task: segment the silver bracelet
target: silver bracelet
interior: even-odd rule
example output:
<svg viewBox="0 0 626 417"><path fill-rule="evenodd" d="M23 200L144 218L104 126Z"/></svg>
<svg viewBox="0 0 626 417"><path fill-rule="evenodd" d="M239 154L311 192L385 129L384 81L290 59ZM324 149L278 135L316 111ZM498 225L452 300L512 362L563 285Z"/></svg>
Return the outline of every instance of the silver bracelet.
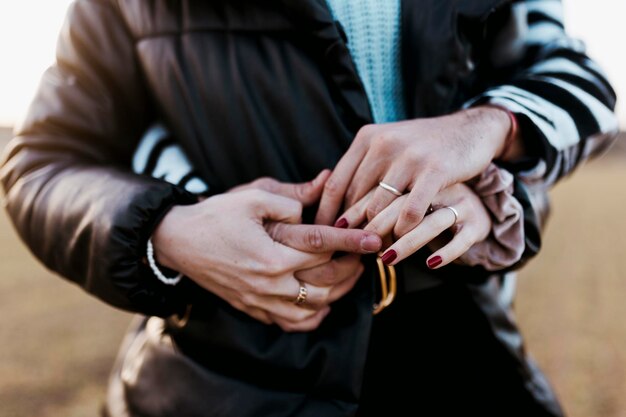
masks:
<svg viewBox="0 0 626 417"><path fill-rule="evenodd" d="M164 275L158 267L154 258L154 248L150 237L147 244L147 259L150 267L152 271L158 280L167 285L173 286L179 283L183 277L183 274L181 273L172 278L169 278Z"/></svg>

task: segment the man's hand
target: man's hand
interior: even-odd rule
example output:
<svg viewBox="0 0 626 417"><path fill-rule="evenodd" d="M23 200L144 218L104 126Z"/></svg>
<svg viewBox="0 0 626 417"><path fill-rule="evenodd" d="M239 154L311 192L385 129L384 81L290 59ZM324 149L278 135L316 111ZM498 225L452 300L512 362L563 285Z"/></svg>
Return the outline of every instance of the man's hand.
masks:
<svg viewBox="0 0 626 417"><path fill-rule="evenodd" d="M395 236L401 237L420 224L428 208L440 191L452 185L466 181L481 173L493 159L501 154L512 126L510 118L506 112L500 109L484 106L461 111L450 115L435 118L410 120L392 123L365 126L358 133L349 150L341 159L326 183L316 220L316 224L333 224L342 204L348 209L374 189L365 212L370 221L399 197L395 193L377 185L381 181L394 188L401 194L406 194L393 230ZM338 219L337 224L346 225L347 219ZM352 228L359 225L347 224Z"/></svg>

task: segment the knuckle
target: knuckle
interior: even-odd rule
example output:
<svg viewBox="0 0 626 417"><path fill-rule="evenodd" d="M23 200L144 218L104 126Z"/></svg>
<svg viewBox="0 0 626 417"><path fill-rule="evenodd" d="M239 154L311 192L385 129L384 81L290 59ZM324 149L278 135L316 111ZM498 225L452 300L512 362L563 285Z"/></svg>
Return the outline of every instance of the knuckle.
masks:
<svg viewBox="0 0 626 417"><path fill-rule="evenodd" d="M311 192L313 186L310 182L308 183L302 184L293 188L294 197L300 202L305 201Z"/></svg>
<svg viewBox="0 0 626 417"><path fill-rule="evenodd" d="M240 301L242 305L247 307L251 307L255 306L256 300L256 298L252 293L246 292L240 295Z"/></svg>
<svg viewBox="0 0 626 417"><path fill-rule="evenodd" d="M325 238L321 230L317 227L313 227L305 233L305 244L312 249L317 250L322 250L325 246Z"/></svg>
<svg viewBox="0 0 626 417"><path fill-rule="evenodd" d="M423 162L425 159L422 149L415 147L407 148L402 157L403 162L410 164L418 164L423 167Z"/></svg>
<svg viewBox="0 0 626 417"><path fill-rule="evenodd" d="M320 317L310 321L306 324L304 331L312 331L318 328L323 320L323 317Z"/></svg>
<svg viewBox="0 0 626 417"><path fill-rule="evenodd" d="M265 266L265 271L266 275L272 276L276 276L282 274L285 270L284 261L280 259L276 258L274 258L266 261Z"/></svg>
<svg viewBox="0 0 626 417"><path fill-rule="evenodd" d="M291 333L299 331L296 325L289 322L282 322L282 320L279 324L279 326L284 332Z"/></svg>
<svg viewBox="0 0 626 417"><path fill-rule="evenodd" d="M356 135L355 140L362 142L367 140L372 137L373 134L376 129L374 124L366 124L361 127L358 131Z"/></svg>
<svg viewBox="0 0 626 417"><path fill-rule="evenodd" d="M246 312L247 308L240 299L235 299L230 302L231 306L240 311L245 312Z"/></svg>
<svg viewBox="0 0 626 417"><path fill-rule="evenodd" d="M305 321L312 317L316 312L313 310L308 309L300 308L298 312L295 316L294 318L296 323L300 323Z"/></svg>
<svg viewBox="0 0 626 417"><path fill-rule="evenodd" d="M267 191L256 188L252 189L246 191L251 202L252 207L258 210L263 207L266 203Z"/></svg>
<svg viewBox="0 0 626 417"><path fill-rule="evenodd" d="M273 179L269 177L261 177L253 182L254 185L258 188L259 188L270 191L275 187L276 181Z"/></svg>
<svg viewBox="0 0 626 417"><path fill-rule="evenodd" d="M257 276L268 276L272 277L281 273L284 271L284 265L285 261L283 260L275 254L272 254L270 250L260 254L257 260L252 260L250 264L249 268L252 273Z"/></svg>
<svg viewBox="0 0 626 417"><path fill-rule="evenodd" d="M440 179L446 177L444 175L446 171L445 165L445 161L441 161L438 157L429 157L424 161L422 171L422 175L430 181L440 181Z"/></svg>
<svg viewBox="0 0 626 417"><path fill-rule="evenodd" d="M420 222L423 215L420 208L419 204L408 202L402 211L402 216L406 222L412 224L416 224Z"/></svg>
<svg viewBox="0 0 626 417"><path fill-rule="evenodd" d="M341 189L339 181L335 178L331 176L327 181L324 186L324 193L332 196L336 196L336 195L341 193Z"/></svg>
<svg viewBox="0 0 626 417"><path fill-rule="evenodd" d="M247 190L251 197L255 198L255 200L258 199L265 197L265 193L267 192L258 188L254 188L254 189Z"/></svg>
<svg viewBox="0 0 626 417"><path fill-rule="evenodd" d="M371 220L377 216L380 211L379 208L378 204L374 204L376 205L370 205L366 210L366 215L368 220Z"/></svg>
<svg viewBox="0 0 626 417"><path fill-rule="evenodd" d="M374 137L373 144L378 150L379 147L382 151L386 151L387 147L388 144L394 141L394 135L389 132L382 132Z"/></svg>
<svg viewBox="0 0 626 417"><path fill-rule="evenodd" d="M362 236L360 230L358 233L352 234L348 234L342 239L343 241L342 243L344 247L340 249L347 251L352 252L357 252L361 250L361 242Z"/></svg>
<svg viewBox="0 0 626 417"><path fill-rule="evenodd" d="M303 323L295 324L289 323L285 323L283 324L285 325L281 326L284 331L289 333L302 332L307 332L313 330L318 326L312 327L310 323Z"/></svg>

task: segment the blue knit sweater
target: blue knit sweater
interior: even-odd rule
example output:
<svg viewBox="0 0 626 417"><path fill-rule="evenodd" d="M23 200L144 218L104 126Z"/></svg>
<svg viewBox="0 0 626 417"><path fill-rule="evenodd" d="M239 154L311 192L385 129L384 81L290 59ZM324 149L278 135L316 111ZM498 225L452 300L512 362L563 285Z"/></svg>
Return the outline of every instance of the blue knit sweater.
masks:
<svg viewBox="0 0 626 417"><path fill-rule="evenodd" d="M405 119L405 111L403 99L403 84L400 69L400 0L327 0L330 9L334 18L340 22L344 28L348 39L348 47L360 77L363 83L371 105L375 123L382 123Z"/></svg>

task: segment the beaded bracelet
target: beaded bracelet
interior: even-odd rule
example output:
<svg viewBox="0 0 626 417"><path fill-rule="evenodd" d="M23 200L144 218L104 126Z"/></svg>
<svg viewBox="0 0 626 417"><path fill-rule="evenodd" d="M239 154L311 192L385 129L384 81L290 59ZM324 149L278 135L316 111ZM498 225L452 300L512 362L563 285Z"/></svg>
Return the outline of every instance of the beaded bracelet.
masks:
<svg viewBox="0 0 626 417"><path fill-rule="evenodd" d="M154 247L150 238L147 243L147 259L150 267L156 278L163 283L167 285L173 286L179 283L183 277L183 274L181 273L172 278L166 277L161 271L158 267L154 258Z"/></svg>

